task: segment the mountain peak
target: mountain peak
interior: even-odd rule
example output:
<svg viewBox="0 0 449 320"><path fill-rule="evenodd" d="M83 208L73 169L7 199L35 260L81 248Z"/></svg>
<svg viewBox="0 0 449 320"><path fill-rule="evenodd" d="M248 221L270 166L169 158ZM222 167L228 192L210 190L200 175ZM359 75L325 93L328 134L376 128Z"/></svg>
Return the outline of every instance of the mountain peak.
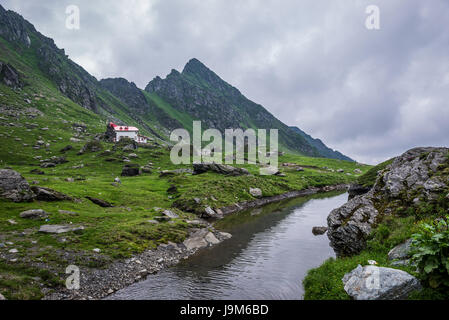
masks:
<svg viewBox="0 0 449 320"><path fill-rule="evenodd" d="M185 66L182 72L182 74L187 75L192 75L196 77L200 77L205 80L209 82L214 82L220 79L217 74L216 74L211 70L204 64L196 58L192 58Z"/></svg>
<svg viewBox="0 0 449 320"><path fill-rule="evenodd" d="M196 58L192 58L185 66L183 70L182 75L187 76L191 79L194 78L199 84L204 85L204 83L207 83L207 86L211 86L219 90L228 90L233 87L231 86L223 80L214 72L210 69L204 64Z"/></svg>
<svg viewBox="0 0 449 320"><path fill-rule="evenodd" d="M189 60L187 64L186 64L182 73L195 73L203 71L207 71L211 72L211 70L206 67L202 62L195 58L193 58Z"/></svg>

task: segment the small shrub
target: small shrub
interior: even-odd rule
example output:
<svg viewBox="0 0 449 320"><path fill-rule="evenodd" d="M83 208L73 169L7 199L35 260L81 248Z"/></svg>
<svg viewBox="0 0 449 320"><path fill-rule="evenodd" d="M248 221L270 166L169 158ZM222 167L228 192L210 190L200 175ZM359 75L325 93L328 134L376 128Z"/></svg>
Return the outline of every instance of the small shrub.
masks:
<svg viewBox="0 0 449 320"><path fill-rule="evenodd" d="M449 240L448 217L441 219L430 224L421 224L421 231L413 235L412 249L414 254L412 258L417 264L423 278L432 288L445 287L449 287Z"/></svg>

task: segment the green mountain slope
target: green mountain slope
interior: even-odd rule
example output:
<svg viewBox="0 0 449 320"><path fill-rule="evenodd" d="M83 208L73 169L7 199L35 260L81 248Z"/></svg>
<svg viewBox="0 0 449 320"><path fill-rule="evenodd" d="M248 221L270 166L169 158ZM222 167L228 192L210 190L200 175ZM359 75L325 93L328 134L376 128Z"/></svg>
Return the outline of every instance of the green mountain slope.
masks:
<svg viewBox="0 0 449 320"><path fill-rule="evenodd" d="M45 91L56 99L63 96L74 104L70 108L74 120L89 111L91 118L84 121L105 125L108 121L140 127L142 133L167 143L171 130L183 127L191 132L193 120L202 120L203 129L216 128L222 131L229 128L278 129L280 150L307 156L332 158L349 160L350 159L330 149L306 135L294 131L277 119L262 106L251 101L196 59L189 60L182 73L174 70L164 79L157 77L150 82L144 90L139 89L135 84L122 78L98 80L67 57L63 49L59 49L51 39L41 34L27 21L21 16L0 6L0 62L8 64L17 69L25 83L25 92L31 88L32 94L40 94Z"/></svg>
<svg viewBox="0 0 449 320"><path fill-rule="evenodd" d="M80 267L88 282L104 270L114 282L103 281L91 292L92 286L81 286L74 299L102 298L109 288L121 289L129 278L122 276L113 263L155 249L161 244L182 243L190 234L205 226L195 223L208 206L215 210L238 203L257 200L251 193L251 188L259 188L265 198L312 187L327 190L329 185L345 184L355 181L359 172L365 172L370 168L353 162L330 159L305 157L292 154L281 155L279 161L296 165L280 168L283 174L271 176L260 175L260 164L235 165L250 171L248 176L229 176L214 172L196 175L191 175L192 165L176 165L171 162L169 149L156 141L135 150L129 149L125 142L116 144L98 139L108 120L140 127L144 133L165 139L171 128L188 127L196 117L172 104L156 93L142 90L124 79L97 80L67 58L49 39L42 36L20 16L0 7L0 167L1 171L0 206L0 293L8 299L40 299L47 295L64 291L67 265L75 264ZM26 194L23 188L28 185L36 191L36 198L29 202L12 202L4 188L16 187L15 196ZM76 231L59 234L47 234L38 231L45 225L75 227ZM24 211L43 209L49 219L27 219L21 216ZM69 196L58 200L42 196L41 188L48 188ZM20 173L27 181L10 181L10 169ZM156 220L162 218L164 210L172 210L179 218ZM113 207L104 207L88 199L96 198L110 203ZM126 172L130 165L138 170L139 175L129 176ZM42 58L39 52L47 52L50 58Z"/></svg>
<svg viewBox="0 0 449 320"><path fill-rule="evenodd" d="M53 40L44 36L20 15L12 11L7 11L0 5L0 61L9 64L18 70L25 82L24 91L52 94L55 99L68 98L73 104L70 108L72 109L73 119L82 118L81 114L90 111L91 118L84 120L88 122L101 120L103 126L108 122L112 121L122 124L138 126L144 134L165 140L171 126L167 128L160 124L159 120L164 117L155 105L150 106L134 104L132 100L119 98L107 86L108 81L100 82L81 67L68 58L63 49L58 49ZM170 117L165 114L166 122L170 123ZM141 93L142 100L147 101L146 97ZM172 127L178 127L178 125L172 123ZM122 90L120 94L127 92Z"/></svg>

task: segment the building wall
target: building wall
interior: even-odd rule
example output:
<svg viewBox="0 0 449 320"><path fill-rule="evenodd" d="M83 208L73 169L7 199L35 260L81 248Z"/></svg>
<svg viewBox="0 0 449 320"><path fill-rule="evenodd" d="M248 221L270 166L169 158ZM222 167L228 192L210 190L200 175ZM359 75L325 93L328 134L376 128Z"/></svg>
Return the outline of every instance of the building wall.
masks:
<svg viewBox="0 0 449 320"><path fill-rule="evenodd" d="M116 132L116 138L118 142L122 137L128 137L136 141L137 141L137 132L128 131L126 132Z"/></svg>

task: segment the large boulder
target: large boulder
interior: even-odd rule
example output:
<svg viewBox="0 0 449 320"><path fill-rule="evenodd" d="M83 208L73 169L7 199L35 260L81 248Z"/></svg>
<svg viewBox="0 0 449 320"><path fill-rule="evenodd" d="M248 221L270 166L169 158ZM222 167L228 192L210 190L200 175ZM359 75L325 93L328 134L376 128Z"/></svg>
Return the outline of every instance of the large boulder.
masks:
<svg viewBox="0 0 449 320"><path fill-rule="evenodd" d="M67 195L57 191L47 188L37 186L33 186L32 188L31 186L32 191L36 194L36 200L52 202L53 201L62 201L66 200L69 201L73 200L73 198Z"/></svg>
<svg viewBox="0 0 449 320"><path fill-rule="evenodd" d="M200 249L208 246L208 242L203 238L205 237L193 237L185 240L183 244L185 245L186 249L190 251Z"/></svg>
<svg viewBox="0 0 449 320"><path fill-rule="evenodd" d="M186 249L190 251L199 249L210 246L215 245L221 242L214 233L210 232L208 228L204 228L197 231L192 234L189 238L185 240L183 244L185 245ZM220 235L223 239L230 238L225 234L221 235L220 233Z"/></svg>
<svg viewBox="0 0 449 320"><path fill-rule="evenodd" d="M8 86L14 89L23 87L23 84L21 80L20 81L20 76L18 72L14 67L9 64L6 64L0 61L0 81L7 85Z"/></svg>
<svg viewBox="0 0 449 320"><path fill-rule="evenodd" d="M365 248L365 243L368 236L372 230L372 226L377 220L379 213L372 201L369 197L358 196L345 204L341 207L332 211L328 217L328 236L331 242L331 245L338 256L344 256L356 254Z"/></svg>
<svg viewBox="0 0 449 320"><path fill-rule="evenodd" d="M41 209L31 209L33 210L28 210L21 213L20 212L20 217L24 219L44 219L48 217L49 215L48 213Z"/></svg>
<svg viewBox="0 0 449 320"><path fill-rule="evenodd" d="M363 267L359 265L359 266L344 276L343 281L345 290L354 300L403 300L408 298L409 294L416 290L420 290L421 286L419 280L404 271L390 268L379 267L371 265Z"/></svg>
<svg viewBox="0 0 449 320"><path fill-rule="evenodd" d="M137 176L141 174L141 170L139 165L137 164L127 164L123 167L122 171L121 176L127 176L131 177L133 176Z"/></svg>
<svg viewBox="0 0 449 320"><path fill-rule="evenodd" d="M403 260L407 259L411 257L411 245L413 240L409 239L403 243L393 248L388 254L388 258L391 260Z"/></svg>
<svg viewBox="0 0 449 320"><path fill-rule="evenodd" d="M25 202L32 201L35 196L31 189L29 184L21 174L13 170L7 169L0 169L0 197L5 198L11 200L15 202Z"/></svg>
<svg viewBox="0 0 449 320"><path fill-rule="evenodd" d="M211 163L199 163L197 164L193 164L194 172L194 174L200 174L205 173L211 171L211 172L215 172L221 174L233 176L248 175L249 175L249 171L243 168L237 168L227 165Z"/></svg>
<svg viewBox="0 0 449 320"><path fill-rule="evenodd" d="M442 169L449 166L449 148L434 148L430 147L411 149L393 160L393 162L380 172L374 185L369 192L355 197L339 208L332 211L328 217L328 236L335 251L339 256L356 254L365 248L367 238L371 231L373 226L381 222L384 217L392 214L402 206L408 207L414 205L416 199L424 199L424 201L430 201L438 199L443 191L449 189L449 183L438 174Z"/></svg>

